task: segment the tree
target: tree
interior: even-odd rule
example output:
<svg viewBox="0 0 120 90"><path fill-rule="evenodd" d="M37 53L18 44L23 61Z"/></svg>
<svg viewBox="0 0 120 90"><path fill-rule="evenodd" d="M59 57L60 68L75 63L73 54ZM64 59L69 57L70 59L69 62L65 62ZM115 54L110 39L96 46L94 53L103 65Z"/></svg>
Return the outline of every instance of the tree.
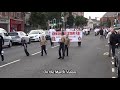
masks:
<svg viewBox="0 0 120 90"><path fill-rule="evenodd" d="M79 26L83 27L81 26L87 25L88 20L87 22L87 20L88 19L82 16L76 16L75 21L75 25L78 27Z"/></svg>
<svg viewBox="0 0 120 90"><path fill-rule="evenodd" d="M44 12L31 12L31 17L30 15L29 23L34 27L36 27L40 26L41 28L45 28L46 26L46 18L47 18Z"/></svg>
<svg viewBox="0 0 120 90"><path fill-rule="evenodd" d="M69 25L69 27L73 27L73 26L75 19L73 15L70 15L67 19L67 25Z"/></svg>
<svg viewBox="0 0 120 90"><path fill-rule="evenodd" d="M53 20L55 18L56 19L60 19L61 17L61 12L46 12L47 19L49 20Z"/></svg>
<svg viewBox="0 0 120 90"><path fill-rule="evenodd" d="M48 20L53 20L54 18L58 21L61 20L61 12L31 12L31 15L29 21L30 25L32 25L34 27L38 27L39 26L44 29L45 28L47 28L47 24ZM66 14L66 13L65 12L65 14Z"/></svg>

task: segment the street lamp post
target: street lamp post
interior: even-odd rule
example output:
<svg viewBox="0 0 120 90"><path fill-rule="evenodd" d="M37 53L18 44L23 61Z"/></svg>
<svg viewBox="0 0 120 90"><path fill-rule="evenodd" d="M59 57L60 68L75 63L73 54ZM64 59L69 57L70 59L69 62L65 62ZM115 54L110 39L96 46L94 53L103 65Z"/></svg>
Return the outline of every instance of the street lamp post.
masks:
<svg viewBox="0 0 120 90"><path fill-rule="evenodd" d="M65 23L64 12L62 12L61 15L62 20L63 24L63 28L65 29Z"/></svg>

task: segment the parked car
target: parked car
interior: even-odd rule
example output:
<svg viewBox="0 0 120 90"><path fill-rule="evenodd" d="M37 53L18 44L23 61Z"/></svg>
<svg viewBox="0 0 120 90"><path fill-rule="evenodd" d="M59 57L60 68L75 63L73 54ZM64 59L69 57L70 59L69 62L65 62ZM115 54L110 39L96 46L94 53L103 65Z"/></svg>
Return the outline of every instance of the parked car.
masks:
<svg viewBox="0 0 120 90"><path fill-rule="evenodd" d="M6 30L2 28L0 28L0 34L3 38L4 39L4 43L3 48L4 46L7 47L5 46L11 47L12 45L12 39L8 34Z"/></svg>
<svg viewBox="0 0 120 90"><path fill-rule="evenodd" d="M29 36L31 41L39 41L41 36L45 33L46 32L44 32L41 30L32 30L28 33L28 37Z"/></svg>
<svg viewBox="0 0 120 90"><path fill-rule="evenodd" d="M21 44L21 39L24 37L28 44L29 42L29 45L31 41L29 36L27 36L27 34L25 32L21 31L17 31L15 32L11 32L7 33L9 34L9 37L10 35L12 39L12 43L17 43Z"/></svg>

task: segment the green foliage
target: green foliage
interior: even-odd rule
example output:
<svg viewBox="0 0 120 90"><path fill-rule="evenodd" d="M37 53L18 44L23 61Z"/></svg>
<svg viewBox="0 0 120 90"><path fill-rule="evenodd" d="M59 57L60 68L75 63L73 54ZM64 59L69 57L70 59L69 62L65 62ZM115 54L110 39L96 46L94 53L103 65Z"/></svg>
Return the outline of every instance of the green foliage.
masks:
<svg viewBox="0 0 120 90"><path fill-rule="evenodd" d="M82 16L76 16L75 20L75 24L78 28L78 26L82 26L87 25L88 20L87 22L87 20L88 19Z"/></svg>
<svg viewBox="0 0 120 90"><path fill-rule="evenodd" d="M50 21L54 19L55 18L57 22L61 20L61 12L31 12L31 15L29 21L30 25L33 25L31 26L38 28L36 27L40 26L40 28L47 28L48 23L47 25L48 20L50 20ZM69 26L73 26L74 22L76 26L83 25L87 24L87 19L82 16L78 16L75 18L73 17L71 12L64 12L64 16L65 16L69 13L70 16L67 18L67 23Z"/></svg>
<svg viewBox="0 0 120 90"><path fill-rule="evenodd" d="M72 27L74 23L75 19L73 15L70 15L67 19L67 25L69 25L69 27Z"/></svg>
<svg viewBox="0 0 120 90"><path fill-rule="evenodd" d="M46 20L47 18L44 12L32 12L30 18L29 22L31 22L29 23L35 27L39 27L37 26L40 25L42 29L42 26L44 28L46 24Z"/></svg>

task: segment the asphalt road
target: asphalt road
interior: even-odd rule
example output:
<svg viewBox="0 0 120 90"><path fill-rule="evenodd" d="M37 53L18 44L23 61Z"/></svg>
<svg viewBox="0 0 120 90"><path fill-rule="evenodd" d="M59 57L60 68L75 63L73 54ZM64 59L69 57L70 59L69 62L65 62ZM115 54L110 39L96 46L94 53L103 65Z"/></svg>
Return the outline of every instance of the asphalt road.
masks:
<svg viewBox="0 0 120 90"><path fill-rule="evenodd" d="M65 59L63 60L56 59L58 58L58 45L56 42L55 45L56 46L52 47L51 48L50 43L48 43L47 48L48 55L40 56L40 47L39 42L37 42L33 43L28 46L28 51L30 52L31 56L27 57L24 52L23 47L19 46L14 46L11 48L7 48L3 51L5 51L5 61L0 61L0 78L113 78L117 77L116 70L114 67L114 64L111 58L107 56L108 48L107 44L107 40L101 40L100 41L99 36L94 36L94 33L91 33L91 34L87 36L83 36L82 42L82 46L80 47L77 46L77 43L71 43L69 50L69 57L65 57Z"/></svg>

